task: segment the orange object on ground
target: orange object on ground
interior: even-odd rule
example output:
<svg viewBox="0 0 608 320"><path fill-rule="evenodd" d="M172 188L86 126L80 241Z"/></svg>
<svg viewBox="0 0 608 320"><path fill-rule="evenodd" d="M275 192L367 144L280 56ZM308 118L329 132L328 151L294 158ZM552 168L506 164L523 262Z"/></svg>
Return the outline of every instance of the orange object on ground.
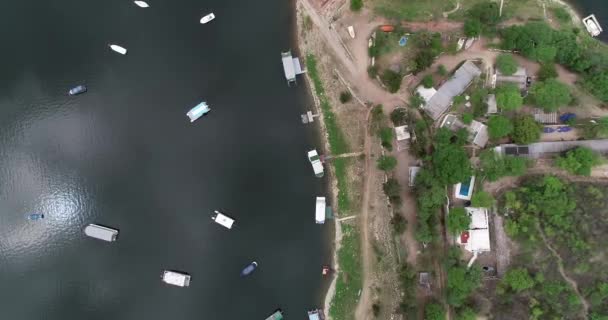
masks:
<svg viewBox="0 0 608 320"><path fill-rule="evenodd" d="M380 30L384 32L390 32L394 31L395 27L391 25L384 25L380 27Z"/></svg>

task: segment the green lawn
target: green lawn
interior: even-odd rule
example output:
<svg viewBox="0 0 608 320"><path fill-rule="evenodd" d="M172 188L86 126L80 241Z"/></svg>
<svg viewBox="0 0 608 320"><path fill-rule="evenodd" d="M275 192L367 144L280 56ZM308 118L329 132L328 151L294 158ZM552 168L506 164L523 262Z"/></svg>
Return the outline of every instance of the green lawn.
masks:
<svg viewBox="0 0 608 320"><path fill-rule="evenodd" d="M340 269L336 285L335 295L330 306L329 314L333 319L340 320L349 320L354 319L354 314L359 298L359 292L362 287L362 269L360 253L360 239L358 230L354 227L343 223L342 228L343 235L341 243L341 247L338 253L338 261Z"/></svg>

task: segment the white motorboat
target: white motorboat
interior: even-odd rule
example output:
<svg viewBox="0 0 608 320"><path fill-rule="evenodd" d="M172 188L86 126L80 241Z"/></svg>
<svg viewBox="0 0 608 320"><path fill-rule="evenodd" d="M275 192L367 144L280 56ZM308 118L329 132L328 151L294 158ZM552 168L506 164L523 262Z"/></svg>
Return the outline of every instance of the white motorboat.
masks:
<svg viewBox="0 0 608 320"><path fill-rule="evenodd" d="M235 220L227 216L216 210L214 211L215 215L211 217L215 222L227 228L227 229L231 229L235 221Z"/></svg>
<svg viewBox="0 0 608 320"><path fill-rule="evenodd" d="M126 55L127 51L127 49L118 45L112 44L110 44L109 47L114 51L123 55Z"/></svg>
<svg viewBox="0 0 608 320"><path fill-rule="evenodd" d="M208 14L202 18L201 18L200 22L201 24L205 24L215 19L215 17L214 13L210 13Z"/></svg>
<svg viewBox="0 0 608 320"><path fill-rule="evenodd" d="M202 116L210 111L210 109L206 102L201 102L196 106L189 111L187 113L188 118L189 116L190 122L193 122Z"/></svg>
<svg viewBox="0 0 608 320"><path fill-rule="evenodd" d="M116 241L119 232L118 230L99 225L94 224L90 224L84 228L84 232L87 236L101 240L107 241L108 242L112 242Z"/></svg>
<svg viewBox="0 0 608 320"><path fill-rule="evenodd" d="M147 8L149 7L148 3L147 3L144 1L134 1L134 3L138 6L142 8Z"/></svg>
<svg viewBox="0 0 608 320"><path fill-rule="evenodd" d="M167 270L164 270L161 276L162 281L168 284L181 287L188 287L190 284L191 276L187 274L179 272Z"/></svg>

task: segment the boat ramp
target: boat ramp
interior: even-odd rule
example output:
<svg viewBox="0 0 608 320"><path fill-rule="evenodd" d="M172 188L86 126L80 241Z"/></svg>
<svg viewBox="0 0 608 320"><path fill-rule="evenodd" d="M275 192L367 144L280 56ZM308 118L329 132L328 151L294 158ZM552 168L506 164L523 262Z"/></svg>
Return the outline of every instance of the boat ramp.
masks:
<svg viewBox="0 0 608 320"><path fill-rule="evenodd" d="M282 61L285 77L289 87L293 83L297 84L296 80L296 76L306 72L302 70L299 59L296 57L292 57L291 51L281 52Z"/></svg>

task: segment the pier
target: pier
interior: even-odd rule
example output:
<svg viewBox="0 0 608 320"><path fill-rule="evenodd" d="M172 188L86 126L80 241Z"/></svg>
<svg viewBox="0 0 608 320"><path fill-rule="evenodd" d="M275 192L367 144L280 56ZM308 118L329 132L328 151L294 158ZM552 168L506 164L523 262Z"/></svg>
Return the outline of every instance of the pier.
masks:
<svg viewBox="0 0 608 320"><path fill-rule="evenodd" d="M296 76L306 72L302 70L299 59L296 57L292 57L291 51L281 52L282 61L285 77L289 87L293 83L297 84L296 80Z"/></svg>

